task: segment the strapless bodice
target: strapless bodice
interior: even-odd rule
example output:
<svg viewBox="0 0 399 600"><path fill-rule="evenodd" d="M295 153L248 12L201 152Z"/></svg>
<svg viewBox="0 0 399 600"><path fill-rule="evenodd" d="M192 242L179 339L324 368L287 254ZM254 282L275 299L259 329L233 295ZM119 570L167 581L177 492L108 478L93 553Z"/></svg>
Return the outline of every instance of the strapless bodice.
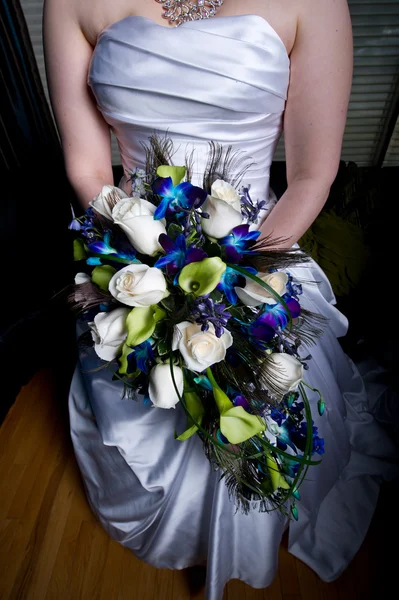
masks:
<svg viewBox="0 0 399 600"><path fill-rule="evenodd" d="M194 149L193 183L201 184L210 140L243 152L243 158L252 164L243 183L251 183L252 197L267 199L269 191L269 171L275 149L282 130L283 116L289 81L290 61L284 44L276 32L263 18L256 15L240 15L188 22L177 28L162 26L144 17L129 16L105 28L99 35L89 69L88 82L92 89L99 109L111 127L118 141L125 173L136 167L144 168L145 160L143 145L148 145L149 136L155 132L168 134L174 145L173 163L177 165L184 164L185 156Z"/></svg>

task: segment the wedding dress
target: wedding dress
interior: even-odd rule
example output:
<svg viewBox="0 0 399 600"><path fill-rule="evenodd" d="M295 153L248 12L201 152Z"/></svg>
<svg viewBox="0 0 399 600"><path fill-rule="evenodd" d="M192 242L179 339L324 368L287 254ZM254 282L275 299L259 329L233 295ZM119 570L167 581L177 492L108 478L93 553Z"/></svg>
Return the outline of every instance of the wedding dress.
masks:
<svg viewBox="0 0 399 600"><path fill-rule="evenodd" d="M72 440L91 506L107 532L141 559L157 567L177 569L207 562L207 600L220 600L226 581L236 577L257 588L270 585L276 573L279 543L287 523L279 514L259 512L255 507L247 516L237 510L220 475L211 469L197 435L184 442L174 441L174 431L185 431L186 419L183 409L163 410L122 398L122 386L112 380L112 369L91 372L99 364L92 350L83 353L72 380L69 405ZM241 15L186 23L178 28L163 27L146 18L129 16L107 27L99 36L87 77L101 113L112 128L118 140L125 171L145 166L144 148L152 132L167 133L175 145L174 165L184 164L186 153L194 150L193 184L201 184L210 139L248 154L252 163L244 181L251 184L251 198L273 199L269 184L269 168L281 133L290 72L290 60L285 47L275 30L261 16ZM301 489L298 521L289 520L289 551L310 566L325 582L338 577L356 553L366 533L376 504L381 477L390 475L394 467L383 457L392 456L393 444L370 415L362 378L343 352L336 338L345 335L348 322L334 306L334 296L327 278L315 263L289 270L305 284L301 304L328 317L328 326L317 346L311 348L312 359L306 382L323 392L327 408L323 417L317 416L316 397L312 397L314 419L327 448L321 465L311 468Z"/></svg>

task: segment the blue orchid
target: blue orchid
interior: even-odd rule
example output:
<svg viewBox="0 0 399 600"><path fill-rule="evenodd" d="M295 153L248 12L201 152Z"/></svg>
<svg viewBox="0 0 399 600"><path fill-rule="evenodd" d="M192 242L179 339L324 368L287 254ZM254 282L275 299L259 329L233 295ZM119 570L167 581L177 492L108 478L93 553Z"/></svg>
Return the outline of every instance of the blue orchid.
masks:
<svg viewBox="0 0 399 600"><path fill-rule="evenodd" d="M231 234L222 238L218 242L220 245L225 247L226 258L228 262L235 263L240 262L245 254L255 254L250 248L261 234L259 231L249 231L251 225L243 224L232 229Z"/></svg>
<svg viewBox="0 0 399 600"><path fill-rule="evenodd" d="M230 267L227 266L226 269L222 275L220 282L216 288L225 294L229 302L234 305L237 304L238 297L235 291L235 287L245 287L245 277ZM255 275L257 274L257 270L251 267L246 267L246 271Z"/></svg>
<svg viewBox="0 0 399 600"><path fill-rule="evenodd" d="M280 425L276 424L271 424L269 428L271 433L276 436L277 440L277 446L284 451L289 447L297 454L297 450L296 443L291 439L292 432L292 428L290 427L289 418Z"/></svg>
<svg viewBox="0 0 399 600"><path fill-rule="evenodd" d="M201 374L194 378L194 382L199 386L202 388L212 392L213 390L212 385L208 378L205 375Z"/></svg>
<svg viewBox="0 0 399 600"><path fill-rule="evenodd" d="M151 338L134 347L131 353L128 355L129 371L133 372L138 369L147 375L148 373L148 365L154 358L154 353L151 342Z"/></svg>
<svg viewBox="0 0 399 600"><path fill-rule="evenodd" d="M117 259L117 262L125 262L128 264L132 262L138 262L133 251L127 253L125 252L121 252L111 246L110 242L111 236L111 232L106 232L104 235L103 240L97 240L87 245L88 251L97 254L102 255L110 260ZM86 264L101 264L101 258L96 259L94 258L89 258Z"/></svg>
<svg viewBox="0 0 399 600"><path fill-rule="evenodd" d="M289 322L290 318L297 318L300 314L301 310L299 302L293 298L284 297L284 300L288 308L289 314L283 305L279 303L271 305L272 304L265 304L262 314L251 324L249 328L251 336L263 341L270 341L278 328L282 330L286 327Z"/></svg>
<svg viewBox="0 0 399 600"><path fill-rule="evenodd" d="M178 213L184 210L189 210L199 208L205 201L207 197L206 191L199 187L195 186L188 182L182 182L175 186L171 177L162 178L158 177L151 186L155 194L159 195L162 199L154 214L154 219L157 220L164 218L167 213Z"/></svg>
<svg viewBox="0 0 399 600"><path fill-rule="evenodd" d="M306 446L308 426L306 422L302 422L299 429L296 427L292 427L290 433L290 437L294 444L302 451L304 451ZM312 420L312 454L316 453L320 455L324 454L325 451L324 446L324 439L318 436L318 428L314 426L314 422Z"/></svg>
<svg viewBox="0 0 399 600"><path fill-rule="evenodd" d="M159 236L159 242L166 253L165 255L158 259L153 266L160 269L166 267L168 273L172 275L177 275L185 265L195 262L199 262L208 256L202 249L192 247L188 249L184 234L181 234L174 240L164 233Z"/></svg>

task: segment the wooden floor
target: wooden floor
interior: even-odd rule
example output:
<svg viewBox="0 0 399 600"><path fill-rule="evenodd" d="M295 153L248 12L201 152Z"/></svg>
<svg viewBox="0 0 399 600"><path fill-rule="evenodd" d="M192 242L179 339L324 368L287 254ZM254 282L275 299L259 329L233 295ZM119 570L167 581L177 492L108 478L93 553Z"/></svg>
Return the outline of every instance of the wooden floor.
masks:
<svg viewBox="0 0 399 600"><path fill-rule="evenodd" d="M172 571L155 569L141 562L129 551L110 539L96 520L87 503L69 436L65 386L61 386L50 369L39 372L21 392L0 430L0 599L54 600L197 600L204 599L201 570ZM351 600L383 597L383 585L389 583L389 571L384 550L387 546L389 489L386 502L383 494L366 541L350 566L339 580L331 584L325 584L308 568L289 554L284 540L279 553L279 572L272 586L264 590L255 590L235 579L226 586L223 600Z"/></svg>

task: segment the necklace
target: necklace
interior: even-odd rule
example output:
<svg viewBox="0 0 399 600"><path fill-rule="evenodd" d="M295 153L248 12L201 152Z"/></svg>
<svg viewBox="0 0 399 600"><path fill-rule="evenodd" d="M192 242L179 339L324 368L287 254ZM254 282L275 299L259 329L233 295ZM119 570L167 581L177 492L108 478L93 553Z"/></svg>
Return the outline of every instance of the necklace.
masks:
<svg viewBox="0 0 399 600"><path fill-rule="evenodd" d="M178 26L185 22L189 21L205 19L212 17L216 14L218 8L223 4L224 0L197 0L193 2L189 0L154 0L163 5L162 7L165 12L162 16L169 21L170 24Z"/></svg>

